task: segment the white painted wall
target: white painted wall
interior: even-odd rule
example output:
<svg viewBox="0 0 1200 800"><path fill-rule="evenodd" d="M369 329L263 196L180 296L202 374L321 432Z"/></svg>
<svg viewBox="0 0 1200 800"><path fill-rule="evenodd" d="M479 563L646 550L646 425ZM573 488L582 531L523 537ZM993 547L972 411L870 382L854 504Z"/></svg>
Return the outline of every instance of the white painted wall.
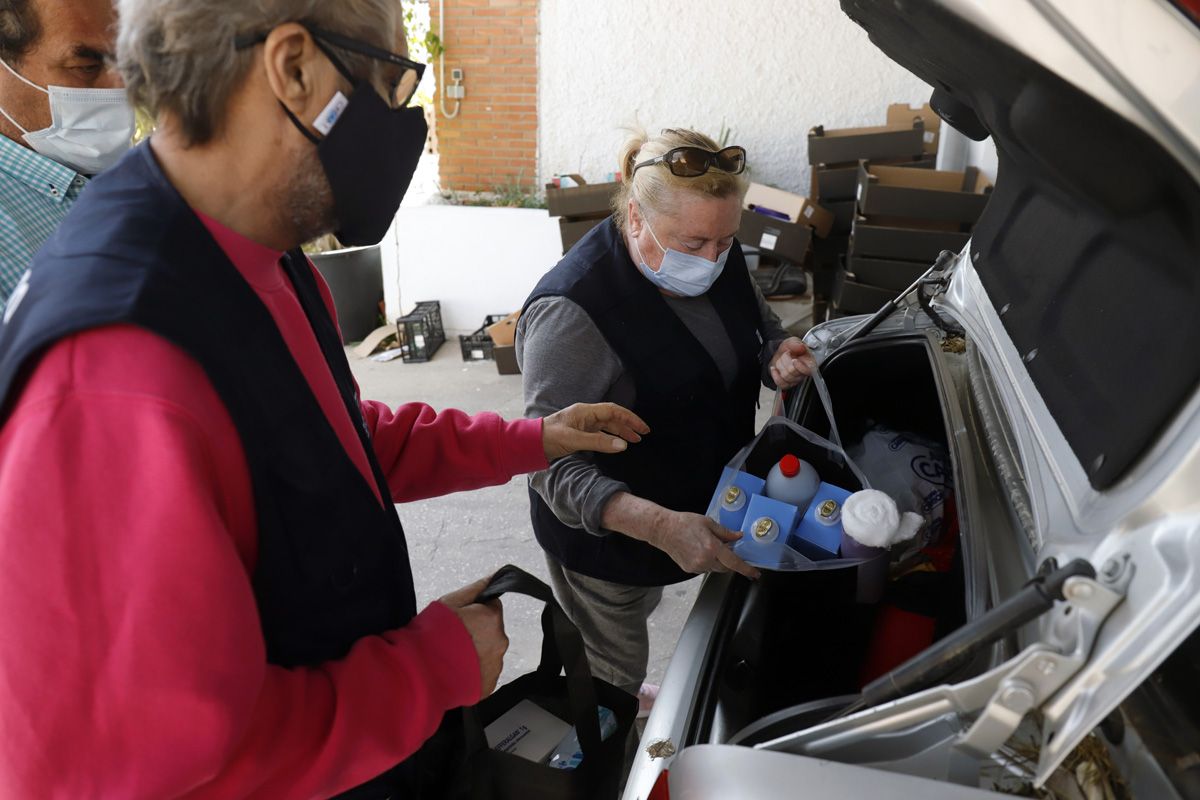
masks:
<svg viewBox="0 0 1200 800"><path fill-rule="evenodd" d="M844 15L835 0L542 0L539 51L539 165L543 179L557 173L577 172L594 181L615 170L619 148L626 135L619 127L636 122L652 131L671 126L695 127L716 136L723 122L734 131L732 142L746 146L755 180L807 194L809 182L806 133L814 124L836 127L884 124L886 106L892 102L926 103L932 89L877 51L861 28Z"/></svg>
<svg viewBox="0 0 1200 800"><path fill-rule="evenodd" d="M717 136L723 122L734 131L733 141L749 149L753 179L804 193L808 192L807 130L815 124L837 127L883 124L886 106L892 102L925 103L931 89L882 55L832 0L541 0L539 48L539 164L543 180L554 173L579 172L593 181L616 169L617 152L626 135L620 126L639 122L651 131L666 126L693 126ZM388 317L395 318L421 300L441 299L445 326L449 335L473 331L487 314L516 310L541 275L558 261L561 250L557 222L543 211L422 205L431 193L413 188L382 246Z"/></svg>
<svg viewBox="0 0 1200 800"><path fill-rule="evenodd" d="M507 313L519 309L541 276L561 259L561 242L557 220L549 217L545 210L428 205L402 208L383 245L385 296L390 320L410 311L418 301L441 300L443 323L449 337L474 331L488 314Z"/></svg>
<svg viewBox="0 0 1200 800"><path fill-rule="evenodd" d="M967 164L978 167L994 184L996 179L998 164L998 156L994 141L990 137L982 142L969 141L967 159Z"/></svg>
<svg viewBox="0 0 1200 800"><path fill-rule="evenodd" d="M998 167L998 156L994 142L990 137L980 142L973 141L947 125L942 125L936 168L944 170L961 170L968 166L975 166L994 183L996 179Z"/></svg>

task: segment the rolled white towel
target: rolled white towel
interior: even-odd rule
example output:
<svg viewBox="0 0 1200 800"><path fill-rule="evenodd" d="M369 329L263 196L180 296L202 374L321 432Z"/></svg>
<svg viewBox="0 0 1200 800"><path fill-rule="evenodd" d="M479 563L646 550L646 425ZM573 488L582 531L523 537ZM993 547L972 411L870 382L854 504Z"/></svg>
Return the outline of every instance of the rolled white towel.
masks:
<svg viewBox="0 0 1200 800"><path fill-rule="evenodd" d="M844 532L860 544L871 547L884 548L888 547L900 525L900 515L896 502L886 494L877 490L863 490L852 495L845 501L842 514L842 523Z"/></svg>
<svg viewBox="0 0 1200 800"><path fill-rule="evenodd" d="M842 523L844 532L861 545L878 548L887 548L896 543L914 538L924 521L920 515L910 512L901 515L895 501L885 493L877 490L864 490L851 495L843 505Z"/></svg>
<svg viewBox="0 0 1200 800"><path fill-rule="evenodd" d="M892 539L892 544L910 540L916 536L925 523L925 519L919 514L912 512L904 512L902 515L899 528L896 536Z"/></svg>

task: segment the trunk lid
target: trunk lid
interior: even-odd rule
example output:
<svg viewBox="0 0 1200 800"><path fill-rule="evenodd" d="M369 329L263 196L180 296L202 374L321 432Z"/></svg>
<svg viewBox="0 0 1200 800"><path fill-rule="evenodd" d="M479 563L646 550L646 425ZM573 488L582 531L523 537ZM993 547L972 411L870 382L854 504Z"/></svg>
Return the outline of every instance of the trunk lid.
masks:
<svg viewBox="0 0 1200 800"><path fill-rule="evenodd" d="M953 126L977 138L990 134L999 153L995 188L945 298L969 330L993 375L1021 449L1039 531L1034 544L1040 558L1087 558L1096 566L1127 557L1138 569L1126 599L1108 619L1083 670L1043 708L1045 737L1038 773L1042 778L1196 628L1200 613L1200 401L1200 134L1200 28L1167 0L1014 0L998 3L981 0L842 0L843 9L887 55L930 84Z"/></svg>

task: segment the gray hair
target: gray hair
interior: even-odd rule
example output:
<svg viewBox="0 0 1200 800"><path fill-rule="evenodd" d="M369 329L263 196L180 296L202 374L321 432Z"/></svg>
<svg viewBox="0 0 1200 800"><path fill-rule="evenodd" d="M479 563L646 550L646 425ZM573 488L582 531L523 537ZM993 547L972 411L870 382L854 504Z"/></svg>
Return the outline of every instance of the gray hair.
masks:
<svg viewBox="0 0 1200 800"><path fill-rule="evenodd" d="M395 36L402 28L401 0L166 0L117 0L119 23L116 52L117 64L132 102L157 117L164 111L174 116L187 145L205 144L221 130L231 96L242 81L254 59L254 49L235 50L236 36L266 32L286 22L304 22L390 50L395 49ZM350 69L376 66L347 52L343 59Z"/></svg>
<svg viewBox="0 0 1200 800"><path fill-rule="evenodd" d="M0 58L11 63L19 63L23 57L41 35L41 25L36 11L29 0L0 0Z"/></svg>

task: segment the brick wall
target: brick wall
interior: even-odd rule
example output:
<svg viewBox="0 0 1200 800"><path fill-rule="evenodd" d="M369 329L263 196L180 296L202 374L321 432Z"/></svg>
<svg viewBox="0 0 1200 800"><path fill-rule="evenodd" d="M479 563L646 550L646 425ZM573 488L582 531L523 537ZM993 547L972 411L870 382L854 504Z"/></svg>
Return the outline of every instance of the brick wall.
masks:
<svg viewBox="0 0 1200 800"><path fill-rule="evenodd" d="M440 112L442 86L438 87L437 135L440 152L440 172L442 189L461 191L490 191L519 182L526 190L535 190L537 179L537 45L539 0L444 0L445 14L444 40L446 85L450 85L451 68L463 69L466 94L457 117L449 120ZM431 30L438 31L440 7L438 0L431 0ZM444 102L447 110L453 112L455 100L447 98Z"/></svg>

